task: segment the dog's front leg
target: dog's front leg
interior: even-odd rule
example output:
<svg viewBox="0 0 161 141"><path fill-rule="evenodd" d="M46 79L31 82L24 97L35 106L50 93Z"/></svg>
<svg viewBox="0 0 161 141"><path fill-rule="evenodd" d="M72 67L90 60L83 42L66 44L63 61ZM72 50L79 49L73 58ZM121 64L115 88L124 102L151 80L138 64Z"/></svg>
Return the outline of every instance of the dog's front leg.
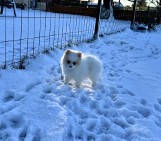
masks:
<svg viewBox="0 0 161 141"><path fill-rule="evenodd" d="M64 77L64 84L68 84L69 82L69 78L68 77Z"/></svg>

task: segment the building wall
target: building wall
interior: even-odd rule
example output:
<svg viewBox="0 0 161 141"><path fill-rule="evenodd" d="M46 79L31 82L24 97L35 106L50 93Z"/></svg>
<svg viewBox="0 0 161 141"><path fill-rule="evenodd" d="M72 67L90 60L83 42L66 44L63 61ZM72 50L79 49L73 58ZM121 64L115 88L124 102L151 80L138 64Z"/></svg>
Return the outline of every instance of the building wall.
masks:
<svg viewBox="0 0 161 141"><path fill-rule="evenodd" d="M46 10L46 3L42 1L45 1L43 0L15 0L15 3L25 3L26 4L26 8L32 8L30 7L35 8L32 4L34 4L36 1L37 5L36 9L42 10Z"/></svg>
<svg viewBox="0 0 161 141"><path fill-rule="evenodd" d="M32 0L15 0L15 3L25 3L26 4L26 8L29 8L30 6L30 1Z"/></svg>

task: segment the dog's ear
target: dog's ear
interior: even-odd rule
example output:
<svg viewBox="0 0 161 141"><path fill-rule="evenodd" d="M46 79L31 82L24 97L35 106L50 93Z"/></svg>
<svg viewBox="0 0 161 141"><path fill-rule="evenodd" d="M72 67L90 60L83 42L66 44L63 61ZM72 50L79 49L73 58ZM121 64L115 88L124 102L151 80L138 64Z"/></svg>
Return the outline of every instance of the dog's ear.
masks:
<svg viewBox="0 0 161 141"><path fill-rule="evenodd" d="M68 48L65 52L65 54L69 54L71 52Z"/></svg>
<svg viewBox="0 0 161 141"><path fill-rule="evenodd" d="M83 57L82 56L82 53L80 52L78 53L77 53L79 58Z"/></svg>

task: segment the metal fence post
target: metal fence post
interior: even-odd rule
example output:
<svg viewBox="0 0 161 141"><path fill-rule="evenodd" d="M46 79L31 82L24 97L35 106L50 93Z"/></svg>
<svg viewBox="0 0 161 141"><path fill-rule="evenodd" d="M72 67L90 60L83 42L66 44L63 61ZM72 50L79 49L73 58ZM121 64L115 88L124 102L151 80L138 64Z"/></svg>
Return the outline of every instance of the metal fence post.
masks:
<svg viewBox="0 0 161 141"><path fill-rule="evenodd" d="M3 14L4 2L4 0L1 0L1 10L0 14Z"/></svg>
<svg viewBox="0 0 161 141"><path fill-rule="evenodd" d="M95 25L94 38L95 40L98 36L99 24L101 10L101 6L102 0L98 0L97 12Z"/></svg>
<svg viewBox="0 0 161 141"><path fill-rule="evenodd" d="M134 0L133 9L133 16L132 14L131 25L130 27L133 31L134 27L135 18L136 10L136 0Z"/></svg>
<svg viewBox="0 0 161 141"><path fill-rule="evenodd" d="M15 17L17 16L16 11L16 5L14 0L11 1L13 2L11 2L13 6L14 13Z"/></svg>

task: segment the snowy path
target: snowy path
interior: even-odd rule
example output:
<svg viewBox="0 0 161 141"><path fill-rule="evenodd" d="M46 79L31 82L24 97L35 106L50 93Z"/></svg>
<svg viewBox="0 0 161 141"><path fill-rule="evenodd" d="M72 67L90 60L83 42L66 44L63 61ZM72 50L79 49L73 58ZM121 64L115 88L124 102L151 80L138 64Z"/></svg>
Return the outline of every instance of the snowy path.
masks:
<svg viewBox="0 0 161 141"><path fill-rule="evenodd" d="M121 33L103 37L94 42L81 44L80 46L71 48L97 55L103 63L103 71L101 79L95 88L91 88L88 83L81 88L76 88L72 86L63 85L61 78L61 71L59 66L55 59L59 60L63 53L63 51L56 49L48 55L42 55L28 64L25 70L0 70L0 84L1 88L0 103L0 141L54 141L110 141L159 141L161 138L161 75L160 69L161 59L160 35L161 31L148 33L140 33L127 30Z"/></svg>

